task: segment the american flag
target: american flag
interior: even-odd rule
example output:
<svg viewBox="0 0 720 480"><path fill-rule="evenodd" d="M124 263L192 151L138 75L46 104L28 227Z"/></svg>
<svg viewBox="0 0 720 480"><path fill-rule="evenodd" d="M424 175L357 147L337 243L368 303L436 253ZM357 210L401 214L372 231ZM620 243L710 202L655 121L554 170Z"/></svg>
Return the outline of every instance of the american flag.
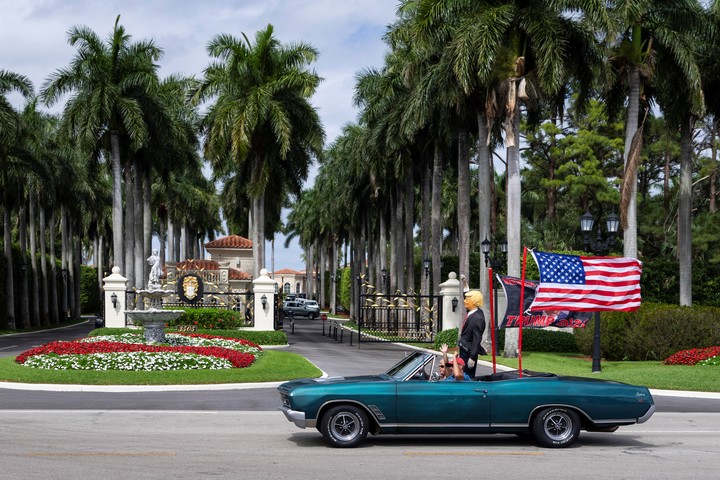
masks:
<svg viewBox="0 0 720 480"><path fill-rule="evenodd" d="M622 257L588 257L531 251L540 271L540 282L529 310L605 311L613 310L624 311L634 311L640 307L641 299L640 279L643 265L637 259Z"/></svg>

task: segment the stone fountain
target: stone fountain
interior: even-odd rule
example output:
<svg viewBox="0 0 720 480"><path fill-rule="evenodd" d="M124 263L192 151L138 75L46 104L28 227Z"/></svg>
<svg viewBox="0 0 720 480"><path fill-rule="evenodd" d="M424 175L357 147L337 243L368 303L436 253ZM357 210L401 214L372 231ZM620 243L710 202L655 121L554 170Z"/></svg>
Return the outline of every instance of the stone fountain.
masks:
<svg viewBox="0 0 720 480"><path fill-rule="evenodd" d="M152 255L147 259L151 267L148 282L148 286L146 290L140 290L137 292L141 299L147 299L149 302L149 308L142 310L126 310L125 312L129 318L135 322L141 323L144 329L144 334L145 340L149 343L165 343L165 337L164 328L166 322L174 320L180 316L185 311L181 310L166 310L162 309L162 299L172 294L173 290L163 290L159 280L161 271L159 258L157 255L157 251L153 250Z"/></svg>

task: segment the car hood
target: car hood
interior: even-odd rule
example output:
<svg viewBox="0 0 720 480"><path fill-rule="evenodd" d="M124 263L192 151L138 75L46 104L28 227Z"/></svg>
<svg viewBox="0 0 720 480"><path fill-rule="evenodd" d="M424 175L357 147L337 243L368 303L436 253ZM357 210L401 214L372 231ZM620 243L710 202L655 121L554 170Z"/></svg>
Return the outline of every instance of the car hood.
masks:
<svg viewBox="0 0 720 480"><path fill-rule="evenodd" d="M348 384L375 382L386 381L391 378L387 375L368 375L366 376L351 376L349 377L339 376L316 378L307 378L289 381L278 386L278 390L285 391L291 391L295 388L312 385L322 385L324 386L336 384Z"/></svg>

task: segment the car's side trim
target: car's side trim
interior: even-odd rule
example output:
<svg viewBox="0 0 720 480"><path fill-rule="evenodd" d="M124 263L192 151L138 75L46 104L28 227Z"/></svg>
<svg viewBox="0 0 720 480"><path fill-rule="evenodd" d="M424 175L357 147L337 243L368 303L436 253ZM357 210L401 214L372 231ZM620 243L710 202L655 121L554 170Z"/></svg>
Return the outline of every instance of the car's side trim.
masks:
<svg viewBox="0 0 720 480"><path fill-rule="evenodd" d="M470 424L448 423L392 423L394 424L386 423L380 423L380 428L439 428L446 429L450 428L454 429L459 428L488 428L491 426L487 423L479 424Z"/></svg>

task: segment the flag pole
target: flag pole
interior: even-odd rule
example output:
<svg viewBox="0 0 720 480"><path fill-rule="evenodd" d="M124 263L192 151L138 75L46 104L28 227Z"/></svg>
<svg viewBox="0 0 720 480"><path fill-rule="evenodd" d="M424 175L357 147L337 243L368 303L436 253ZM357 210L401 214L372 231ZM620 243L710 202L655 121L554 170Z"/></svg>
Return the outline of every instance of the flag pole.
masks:
<svg viewBox="0 0 720 480"><path fill-rule="evenodd" d="M522 378L522 343L524 316L524 290L526 274L527 252L527 247L523 247L523 260L521 280L519 315L519 328L518 351L518 362L519 378Z"/></svg>
<svg viewBox="0 0 720 480"><path fill-rule="evenodd" d="M488 270L489 279L489 283L490 311L491 344L492 355L493 373L496 373L496 346L495 323L494 324L495 315L494 314L496 306L494 303L494 298L491 292L494 292L493 279L493 271L491 266Z"/></svg>

